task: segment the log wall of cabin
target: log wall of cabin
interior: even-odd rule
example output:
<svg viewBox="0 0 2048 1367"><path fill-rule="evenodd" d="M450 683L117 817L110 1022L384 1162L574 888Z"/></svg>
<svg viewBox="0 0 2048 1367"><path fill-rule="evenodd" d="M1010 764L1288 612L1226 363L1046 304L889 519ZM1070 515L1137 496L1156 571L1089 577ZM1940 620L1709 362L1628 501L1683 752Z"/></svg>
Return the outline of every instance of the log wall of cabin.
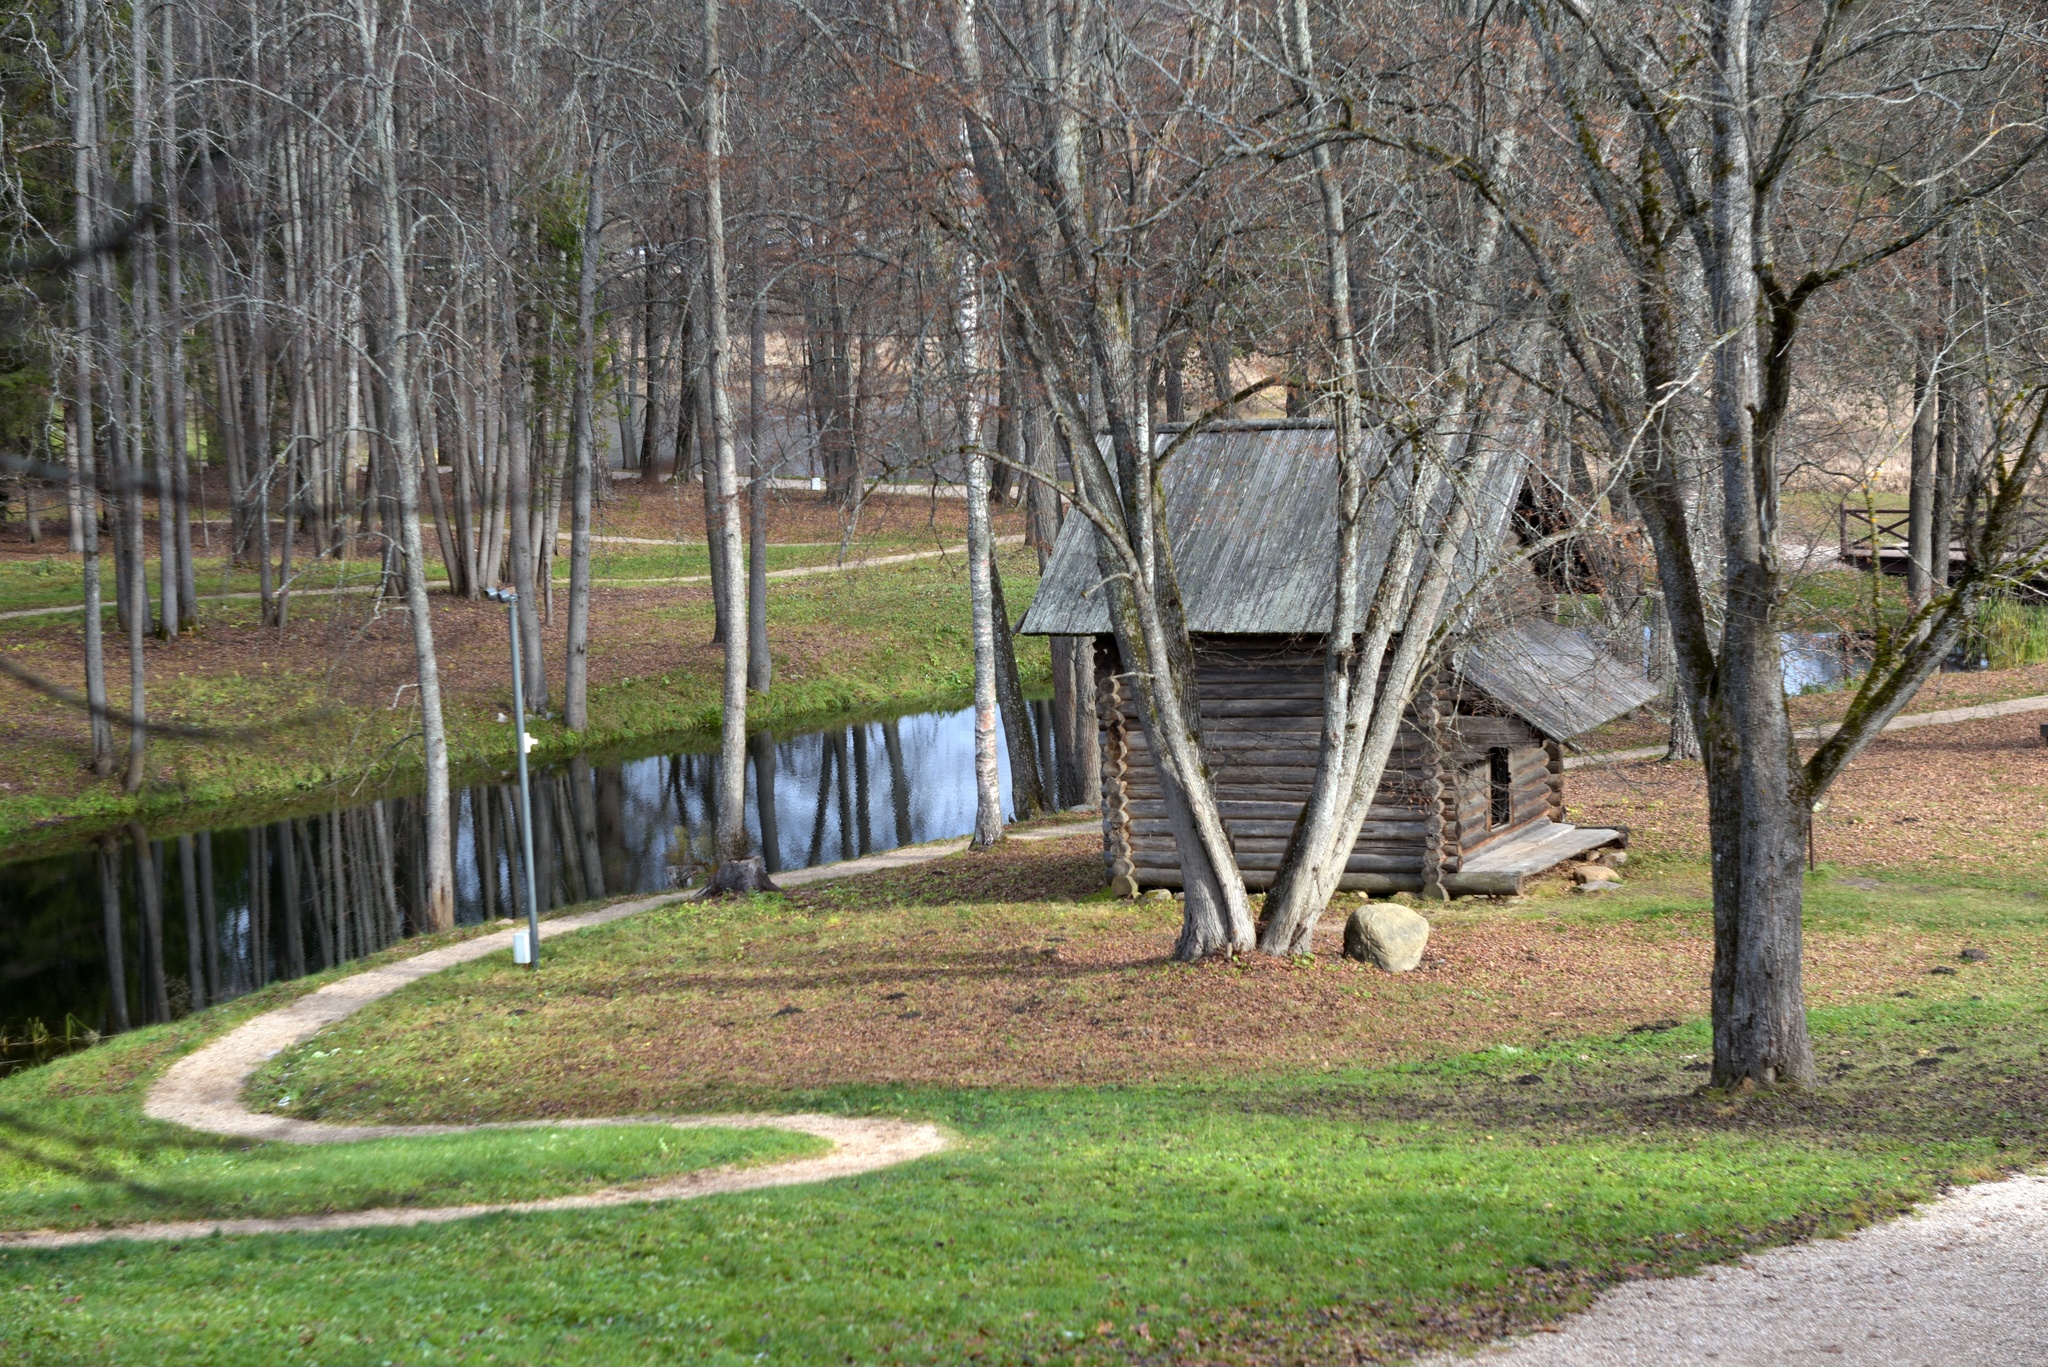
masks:
<svg viewBox="0 0 2048 1367"><path fill-rule="evenodd" d="M1348 890L1415 890L1457 871L1461 860L1544 819L1562 818L1562 753L1516 716L1488 715L1488 700L1449 693L1423 696L1409 711L1340 885ZM1218 803L1248 887L1269 887L1313 781L1322 711L1321 652L1298 644L1239 638L1200 644L1197 669L1206 749L1214 772ZM1113 644L1105 637L1097 644L1098 718L1101 744L1104 857L1113 885L1127 878L1134 887L1180 886L1178 863L1133 681L1122 673ZM1494 824L1489 750L1505 750L1510 768L1510 821Z"/></svg>
<svg viewBox="0 0 2048 1367"><path fill-rule="evenodd" d="M1218 803L1248 887L1268 887L1310 789L1316 761L1321 711L1322 667L1319 653L1266 645L1204 646L1197 659L1205 744L1215 778ZM1106 643L1099 647L1099 732L1103 745L1104 856L1113 878L1126 867L1140 886L1179 886L1177 858L1134 687ZM1420 887L1424 869L1426 795L1436 775L1436 753L1412 720L1403 728L1348 865L1343 887L1383 889Z"/></svg>
<svg viewBox="0 0 2048 1367"><path fill-rule="evenodd" d="M1487 700L1467 694L1445 699L1457 708L1444 729L1445 768L1456 779L1455 836L1447 838L1447 855L1463 858L1542 821L1562 818L1562 767L1560 750L1554 772L1550 745L1522 718L1500 714ZM1506 822L1495 821L1496 788L1492 764L1495 751L1505 755L1508 771Z"/></svg>

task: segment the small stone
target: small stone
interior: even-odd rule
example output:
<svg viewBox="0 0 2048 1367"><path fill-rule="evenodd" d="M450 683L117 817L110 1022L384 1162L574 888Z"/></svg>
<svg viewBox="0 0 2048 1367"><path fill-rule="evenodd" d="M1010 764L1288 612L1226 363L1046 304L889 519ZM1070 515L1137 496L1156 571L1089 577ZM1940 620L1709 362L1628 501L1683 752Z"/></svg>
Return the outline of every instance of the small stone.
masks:
<svg viewBox="0 0 2048 1367"><path fill-rule="evenodd" d="M1959 971L1951 965L1937 965L1928 970L1929 975L1940 975L1949 976L1954 975Z"/></svg>
<svg viewBox="0 0 2048 1367"><path fill-rule="evenodd" d="M1991 957L1990 952L1979 948L1965 948L1960 952L1959 957L1963 962L1979 963L1988 961Z"/></svg>
<svg viewBox="0 0 2048 1367"><path fill-rule="evenodd" d="M1613 869L1594 863L1584 863L1574 867L1571 874L1576 882L1581 885L1589 885L1597 883L1620 883L1620 877Z"/></svg>
<svg viewBox="0 0 2048 1367"><path fill-rule="evenodd" d="M1625 865L1629 858L1627 851L1619 849L1610 849L1599 852L1595 857L1595 861L1598 865L1612 869L1617 869Z"/></svg>
<svg viewBox="0 0 2048 1367"><path fill-rule="evenodd" d="M1430 933L1429 921L1414 911L1391 901L1364 905L1355 910L1347 921L1344 937L1344 952L1347 957L1372 963L1386 971L1398 973L1413 970L1421 963Z"/></svg>
<svg viewBox="0 0 2048 1367"><path fill-rule="evenodd" d="M1415 893L1403 890L1394 892L1386 900L1391 903L1407 907L1418 905L1419 899Z"/></svg>
<svg viewBox="0 0 2048 1367"><path fill-rule="evenodd" d="M1145 893L1146 900L1155 901L1174 901L1172 892L1164 888L1156 888Z"/></svg>

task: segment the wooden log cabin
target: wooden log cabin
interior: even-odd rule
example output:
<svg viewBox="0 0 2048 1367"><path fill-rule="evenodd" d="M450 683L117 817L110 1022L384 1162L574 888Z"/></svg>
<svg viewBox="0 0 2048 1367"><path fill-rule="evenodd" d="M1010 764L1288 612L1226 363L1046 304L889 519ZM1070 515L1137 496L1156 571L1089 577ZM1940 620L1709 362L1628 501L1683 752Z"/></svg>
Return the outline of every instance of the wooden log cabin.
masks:
<svg viewBox="0 0 2048 1367"><path fill-rule="evenodd" d="M1245 882L1253 890L1269 886L1313 780L1322 708L1322 636L1329 620L1335 495L1333 434L1325 424L1240 422L1209 429L1184 443L1166 472L1166 515L1195 650L1205 752ZM1637 669L1610 655L1585 633L1515 612L1497 590L1466 621L1457 646L1412 704L1341 883L1345 889L1444 896L1519 894L1528 878L1594 849L1626 843L1620 830L1576 827L1565 819L1564 743L1649 701L1655 690ZM1066 520L1022 632L1093 637L1097 665L1104 855L1112 883L1123 890L1180 886L1180 872L1133 685L1110 631L1091 523L1074 516ZM1461 557L1463 583L1475 582L1495 557L1474 548L1501 545L1521 473L1510 461L1483 500L1485 512ZM1385 558L1402 508L1395 479L1366 536L1367 571Z"/></svg>

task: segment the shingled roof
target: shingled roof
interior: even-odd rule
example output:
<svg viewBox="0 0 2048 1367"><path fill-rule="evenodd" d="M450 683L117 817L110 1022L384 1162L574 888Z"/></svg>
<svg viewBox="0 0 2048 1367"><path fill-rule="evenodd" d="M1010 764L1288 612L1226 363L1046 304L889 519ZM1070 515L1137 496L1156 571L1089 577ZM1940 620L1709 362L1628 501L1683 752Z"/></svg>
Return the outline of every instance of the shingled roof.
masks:
<svg viewBox="0 0 2048 1367"><path fill-rule="evenodd" d="M1297 422L1233 422L1204 430L1185 442L1163 471L1167 525L1190 632L1200 634L1312 635L1327 632L1335 594L1332 567L1337 487L1333 429L1329 425ZM1093 635L1111 631L1093 524L1079 515L1066 520L1021 631L1029 635ZM1480 515L1461 555L1460 589L1474 582L1493 558L1478 551L1500 546L1522 477L1519 461L1505 461L1482 498ZM1386 487L1374 501L1361 555L1361 581L1376 580L1406 507L1404 471L1383 467Z"/></svg>
<svg viewBox="0 0 2048 1367"><path fill-rule="evenodd" d="M1191 634L1317 636L1327 632L1333 603L1336 484L1333 431L1328 425L1296 422L1234 422L1203 431L1185 443L1164 470L1167 523ZM1483 628L1455 653L1456 666L1465 679L1555 740L1580 734L1648 702L1657 692L1640 671L1610 654L1585 633L1539 619ZM1019 629L1026 635L1096 635L1111 632L1092 522L1075 514L1067 517L1033 602ZM1462 549L1454 592L1466 591L1493 564L1524 474L1519 461L1505 461L1482 498L1480 513ZM1378 575L1406 509L1405 478L1387 472L1364 539L1361 578L1368 583Z"/></svg>
<svg viewBox="0 0 2048 1367"><path fill-rule="evenodd" d="M1551 739L1564 740L1588 731L1651 701L1659 691L1638 668L1615 657L1584 632L1539 619L1528 619L1484 633L1455 653L1455 668L1468 683L1507 707Z"/></svg>

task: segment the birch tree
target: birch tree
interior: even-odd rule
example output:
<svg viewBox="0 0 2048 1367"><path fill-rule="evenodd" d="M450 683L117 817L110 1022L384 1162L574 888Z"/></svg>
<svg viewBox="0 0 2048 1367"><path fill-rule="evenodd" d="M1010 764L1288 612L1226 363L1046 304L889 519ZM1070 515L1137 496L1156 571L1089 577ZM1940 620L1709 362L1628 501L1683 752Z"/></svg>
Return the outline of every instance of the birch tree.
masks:
<svg viewBox="0 0 2048 1367"><path fill-rule="evenodd" d="M715 826L717 861L707 893L740 893L770 889L762 859L752 856L745 811L748 684L747 572L744 558L734 422L729 392L730 348L730 293L726 249L723 174L727 74L720 55L719 28L721 0L704 0L701 43L704 269L703 291L709 468L705 476L716 516L711 552L723 568L715 588L721 598L721 618L729 625L724 637L723 701Z"/></svg>
<svg viewBox="0 0 2048 1367"><path fill-rule="evenodd" d="M1334 893L1373 801L1411 698L1436 650L1458 555L1479 519L1500 456L1478 416L1487 409L1480 351L1496 325L1488 281L1498 249L1498 222L1482 212L1472 237L1450 248L1464 264L1463 274L1438 296L1454 315L1445 330L1458 339L1399 418L1367 411L1355 330L1359 326L1349 267L1353 248L1333 103L1315 67L1316 42L1307 0L1289 0L1279 25L1285 69L1308 121L1307 143L1323 247L1322 283L1338 466L1337 540L1332 553L1333 613L1325 642L1323 718L1315 779L1266 902L1260 947L1270 953L1307 953L1320 914ZM1374 579L1362 579L1362 539L1378 504L1393 504L1394 535ZM1497 138L1471 149L1496 165L1514 158L1513 142ZM1371 389L1384 400L1399 391L1385 365ZM1369 120L1382 102L1366 98ZM1415 281L1418 295L1434 282Z"/></svg>
<svg viewBox="0 0 2048 1367"><path fill-rule="evenodd" d="M387 18L379 0L356 0L353 16L357 52L368 97L367 138L379 224L378 262L384 283L386 339L381 376L388 396L389 441L397 459L396 484L404 594L414 649L425 754L426 790L423 801L426 835L423 921L431 929L445 929L454 924L453 851L447 741L420 520L421 451L412 394L410 349L413 343L407 270L407 238L394 116L395 91L411 15L409 0L399 0L396 14Z"/></svg>
<svg viewBox="0 0 2048 1367"><path fill-rule="evenodd" d="M579 63L582 67L582 134L586 149L583 192L585 201L578 265L576 300L576 365L572 406L572 520L569 600L565 635L567 658L564 679L564 725L576 732L589 726L588 677L593 482L595 478L594 423L597 292L605 221L602 167L608 133L600 26L593 21L588 2L579 16Z"/></svg>
<svg viewBox="0 0 2048 1367"><path fill-rule="evenodd" d="M998 112L999 89L986 72L976 8L956 0L949 12L949 41L984 226L1020 341L1055 411L1059 439L1076 475L1073 503L1097 531L1105 591L1118 650L1134 679L1184 880L1183 925L1174 953L1183 960L1250 949L1254 932L1250 907L1203 755L1193 654L1174 573L1152 432L1144 338L1132 335L1143 287L1130 263L1142 258L1166 171L1160 149L1196 112L1180 98L1155 125L1106 96L1110 55L1134 56L1134 48L1105 5L1083 4L1068 10L1032 0L1013 11L999 51L1012 55L999 95L1026 115L1020 120ZM1193 15L1170 52L1148 50L1144 59L1196 77L1209 71L1222 30ZM1128 150L1137 156L1110 169L1092 161Z"/></svg>

